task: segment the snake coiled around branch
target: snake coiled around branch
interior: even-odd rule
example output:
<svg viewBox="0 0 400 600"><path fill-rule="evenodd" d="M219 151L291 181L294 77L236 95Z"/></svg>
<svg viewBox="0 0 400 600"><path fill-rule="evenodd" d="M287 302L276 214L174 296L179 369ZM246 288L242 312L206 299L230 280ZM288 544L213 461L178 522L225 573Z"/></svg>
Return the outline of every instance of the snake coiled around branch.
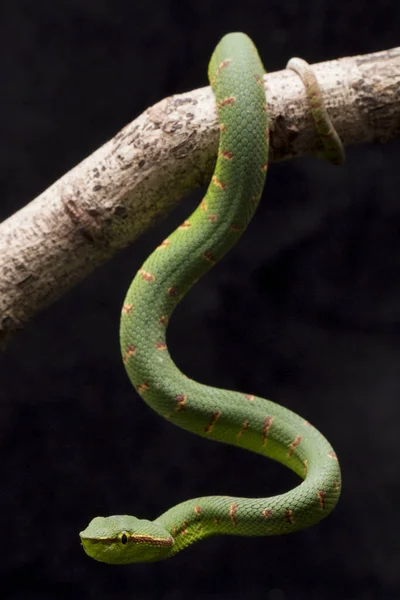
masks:
<svg viewBox="0 0 400 600"><path fill-rule="evenodd" d="M281 495L262 498L219 496L201 497L185 501L171 508L152 521L125 515L95 518L80 535L86 553L99 561L113 564L153 561L169 557L199 540L218 534L249 536L282 535L313 525L329 514L339 498L341 479L337 457L328 441L306 420L282 406L251 394L208 387L185 376L177 367L170 356L166 341L166 330L172 312L194 283L222 258L244 232L254 213L262 193L268 164L268 112L263 82L264 69L256 49L250 39L241 32L224 36L214 51L209 66L209 78L217 103L220 132L220 139L217 162L207 193L196 210L148 258L133 280L123 304L120 331L122 359L134 388L151 407L168 421L206 438L234 445L277 460L293 470L303 481L296 487Z"/></svg>

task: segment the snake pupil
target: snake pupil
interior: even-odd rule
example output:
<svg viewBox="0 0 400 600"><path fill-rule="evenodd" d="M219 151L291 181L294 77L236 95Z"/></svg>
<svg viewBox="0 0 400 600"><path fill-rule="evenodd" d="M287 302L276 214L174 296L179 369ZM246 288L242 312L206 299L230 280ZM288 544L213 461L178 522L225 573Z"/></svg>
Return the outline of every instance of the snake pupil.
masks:
<svg viewBox="0 0 400 600"><path fill-rule="evenodd" d="M121 538L121 542L122 544L126 544L128 540L127 536L126 534L122 534Z"/></svg>

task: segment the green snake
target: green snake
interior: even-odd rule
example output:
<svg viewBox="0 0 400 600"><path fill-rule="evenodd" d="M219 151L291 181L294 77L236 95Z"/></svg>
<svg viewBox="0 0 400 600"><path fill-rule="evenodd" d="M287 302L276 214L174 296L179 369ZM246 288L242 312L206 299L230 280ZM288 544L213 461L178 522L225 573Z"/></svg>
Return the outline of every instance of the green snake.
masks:
<svg viewBox="0 0 400 600"><path fill-rule="evenodd" d="M277 460L293 470L304 481L284 494L262 498L214 496L191 499L174 506L152 521L125 515L94 518L80 536L85 552L98 561L114 564L154 561L170 557L197 541L219 534L258 536L287 534L315 524L331 512L339 498L341 481L338 459L330 444L309 422L282 406L254 395L209 387L186 377L172 361L166 343L166 328L172 312L194 283L224 256L246 229L262 193L267 168L269 135L267 107L263 82L264 69L255 47L244 33L231 33L222 38L211 57L208 72L218 109L220 138L217 162L207 193L197 208L149 257L135 276L123 304L120 329L121 351L126 370L135 389L152 408L169 421L203 437L234 445Z"/></svg>

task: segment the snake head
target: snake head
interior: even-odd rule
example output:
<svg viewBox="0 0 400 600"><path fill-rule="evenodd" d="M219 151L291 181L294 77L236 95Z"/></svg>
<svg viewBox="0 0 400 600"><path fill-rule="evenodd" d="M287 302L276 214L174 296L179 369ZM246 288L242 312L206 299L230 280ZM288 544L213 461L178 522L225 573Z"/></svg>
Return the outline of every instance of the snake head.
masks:
<svg viewBox="0 0 400 600"><path fill-rule="evenodd" d="M155 521L142 520L132 516L124 515L116 515L108 517L96 517L89 523L88 527L79 534L86 554L98 561L111 564L123 564L137 562L147 562L160 560L169 556L174 540L167 530Z"/></svg>

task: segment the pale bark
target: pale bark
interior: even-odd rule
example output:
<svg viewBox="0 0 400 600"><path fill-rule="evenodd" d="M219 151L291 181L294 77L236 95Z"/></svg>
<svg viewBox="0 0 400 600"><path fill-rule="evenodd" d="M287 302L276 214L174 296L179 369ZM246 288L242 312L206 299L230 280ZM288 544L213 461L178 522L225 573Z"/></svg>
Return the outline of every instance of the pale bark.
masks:
<svg viewBox="0 0 400 600"><path fill-rule="evenodd" d="M211 89L207 87L167 98L150 108L119 132L116 136L74 168L29 204L0 225L0 346L16 330L122 248L130 243L173 208L192 189L207 182L211 175L218 145L218 130L215 104ZM324 95L326 105L335 127L345 146L362 143L385 142L398 136L400 131L400 47L388 51L336 60L313 65ZM264 80L271 120L271 161L315 153L317 141L302 82L293 71L284 70L268 74Z"/></svg>

